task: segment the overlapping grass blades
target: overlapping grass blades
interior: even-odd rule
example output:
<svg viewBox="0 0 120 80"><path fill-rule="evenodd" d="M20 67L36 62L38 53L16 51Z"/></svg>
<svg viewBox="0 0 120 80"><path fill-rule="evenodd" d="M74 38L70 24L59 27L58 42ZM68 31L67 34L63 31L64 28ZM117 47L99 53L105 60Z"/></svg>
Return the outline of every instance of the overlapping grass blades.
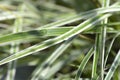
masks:
<svg viewBox="0 0 120 80"><path fill-rule="evenodd" d="M61 46L56 49L46 61L39 65L33 73L32 76L31 80L36 80L40 78L45 77L47 73L49 70L49 68L55 61L60 55L62 55L63 52L69 47L71 43L74 38L73 36L72 38L68 39L68 40L61 44Z"/></svg>
<svg viewBox="0 0 120 80"><path fill-rule="evenodd" d="M19 64L17 66L21 65L21 60L18 59L23 58L23 60L22 64L25 64L25 66L30 67L34 66L37 67L33 72L29 79L34 80L46 80L53 79L62 80L62 78L70 80L71 79L75 78L76 80L80 79L84 79L84 73L88 75L86 76L91 76L87 79L98 80L98 79L103 80L109 80L113 77L113 79L118 79L113 76L119 76L119 72L114 70L118 69L119 62L120 64L119 55L120 51L117 53L119 46L117 48L113 43L117 44L120 42L115 38L119 38L120 33L119 35L120 27L119 29L120 22L117 23L118 18L117 20L116 16L118 17L119 16L120 8L120 3L118 2L109 7L110 1L111 0L102 0L103 2L100 0L96 2L97 1L93 0L87 2L92 2L97 4L97 3L101 2L102 7L98 8L94 7L95 9L88 11L84 12L80 12L80 14L75 14L75 13L74 9L70 7L71 5L66 6L66 1L64 0L60 0L60 4L58 0L45 0L43 1L39 0L35 0L35 2L31 0L26 1L22 0L16 0L12 1L8 1L9 5L6 5L10 7L1 7L0 5L1 14L0 12L0 21L3 21L3 24L7 24L8 25L4 28L5 27L0 27L1 31L0 38L0 52L2 60L0 61L0 65L2 65L1 69L0 67L0 73L4 74L4 72L8 72L7 79L7 80L12 79L10 80L14 80L15 66L11 66L17 59ZM11 22L17 21L18 15L24 18L22 19L26 22L22 25L21 26L21 22L16 25L25 29L22 32L10 33L12 30L9 26L13 25L13 23ZM10 55L2 53L9 53L8 48L11 43L13 43L12 50L11 48L13 54ZM3 66L7 63L11 63L9 65L10 67L8 71L2 71L1 72L2 67L5 70L7 69ZM109 63L110 60L111 62L111 55L117 55L112 65L112 67ZM23 9L23 13L19 12L21 10L16 10L16 5L22 5ZM34 57L32 62L27 62L28 57ZM82 2L84 1L78 0L70 0L73 2L78 3ZM110 66L110 68L106 74L105 74L107 66ZM80 55L82 50L85 50L86 56L85 54ZM22 50L18 52L18 49L19 45ZM86 52L92 45L93 49L92 47L89 52ZM83 71L83 70L91 68L90 71ZM62 54L65 50L68 54ZM57 46L53 53L52 51L55 46L56 47ZM52 22L52 23L45 25L42 24L50 23L48 22ZM74 61L74 59L76 63L73 62L71 66L71 61ZM64 73L68 70L70 71L65 74L64 76ZM73 39L75 40L71 45L71 43ZM91 56L94 52L94 56L92 58ZM82 57L84 56L83 60L81 60L81 55ZM64 69L66 64L68 68ZM59 15L63 16L63 19L59 16ZM61 7L61 2L64 3ZM109 24L108 21L108 17L110 17L109 20ZM17 44L19 43L23 43L21 45ZM81 5L78 7L81 9ZM68 18L64 18L64 17L68 16ZM69 47L70 45L70 49L66 49ZM15 5L11 7L10 5ZM72 54L72 51L76 51L74 52ZM73 4L71 3L67 3L68 4ZM93 62L92 64L92 59L93 58ZM88 63L88 66L85 65ZM53 7L52 9L52 5L54 5ZM75 9L78 13L77 9ZM0 26L2 25L0 22ZM59 72L59 70L61 71L63 72ZM3 14L2 13L5 13L5 15ZM108 50L105 49L108 48ZM79 65L79 67L76 66ZM13 3L15 2L16 4ZM56 17L54 16L57 15ZM39 27L36 26L41 26ZM45 41L43 40L46 39ZM87 41L84 40L89 40ZM6 45L3 44L8 44ZM58 45L61 44L60 46ZM41 51L40 53L38 52ZM41 53L46 53L44 54ZM112 54L109 53L114 53ZM13 72L12 74L10 73ZM82 76L80 75L83 74Z"/></svg>
<svg viewBox="0 0 120 80"><path fill-rule="evenodd" d="M119 31L113 38L106 52L106 55L105 59L104 66L105 67L108 60L109 55L113 45L116 39L116 38L120 36L120 35Z"/></svg>
<svg viewBox="0 0 120 80"><path fill-rule="evenodd" d="M69 26L71 27L65 27L51 28L45 28L38 30L33 30L21 32L8 34L0 37L0 44L9 44L10 42L19 41L21 42L25 40L24 39L28 40L31 39L29 40L35 39L39 39L45 37L53 36L53 37L62 35L63 34L73 29L75 26L73 27ZM100 33L100 31L98 30L95 31L94 29L92 30L84 31L83 34L91 34ZM109 33L117 33L120 31L118 30L112 30L108 28L107 31ZM111 25L113 24L111 23L110 23Z"/></svg>
<svg viewBox="0 0 120 80"><path fill-rule="evenodd" d="M35 52L40 51L47 48L59 43L61 43L61 42L70 38L84 31L85 30L89 29L90 28L98 22L105 18L110 16L112 14L106 14L108 15L101 16L99 15L89 19L85 21L81 24L69 31L64 34L53 39L48 40L43 42L39 44L37 44L26 49L19 52L4 59L0 61L0 65L4 64L17 59L31 54ZM89 24L90 23L92 24Z"/></svg>
<svg viewBox="0 0 120 80"><path fill-rule="evenodd" d="M120 63L120 49L117 54L113 63L112 64L112 65L109 70L105 78L105 80L111 80L112 77L116 69Z"/></svg>
<svg viewBox="0 0 120 80"><path fill-rule="evenodd" d="M0 42L1 44L17 40L21 40L27 38L25 39L34 38L38 38L39 35L39 37L46 36L56 36L64 33L70 29L66 28L61 30L61 28L59 29L60 28L56 29L58 28L51 30L52 29L48 29L51 28L61 26L65 24L66 24L76 21L86 18L88 18L96 14L97 11L97 14L107 13L110 12L108 13L116 12L120 11L120 8L119 7L114 5L115 6L113 6L106 8L102 8L89 11L82 13L79 15L66 19L65 19L52 23L39 28L37 30L33 30L24 32L17 33L15 34L11 34L3 36L0 37ZM47 29L43 29L45 28L49 28ZM42 30L40 29L43 28ZM54 33L51 32L56 32ZM38 30L39 29L41 30Z"/></svg>
<svg viewBox="0 0 120 80"><path fill-rule="evenodd" d="M107 27L108 26L103 26L101 27L100 40L99 42L100 50L101 64L101 70L100 79L103 80L104 80L104 63L105 51L106 37L107 29L106 31ZM102 5L102 7L109 7L110 3L110 0L103 0ZM107 24L108 22L108 18L104 19L105 20L101 23L103 24Z"/></svg>

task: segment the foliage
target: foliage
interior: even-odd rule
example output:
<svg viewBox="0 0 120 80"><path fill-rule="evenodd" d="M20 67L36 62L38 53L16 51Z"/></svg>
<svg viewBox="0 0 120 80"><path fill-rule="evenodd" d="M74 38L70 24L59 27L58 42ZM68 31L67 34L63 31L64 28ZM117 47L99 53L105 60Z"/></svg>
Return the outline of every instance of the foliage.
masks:
<svg viewBox="0 0 120 80"><path fill-rule="evenodd" d="M120 58L120 29L119 25L120 25L119 19L120 9L120 2L116 0L59 0L1 0L0 3L0 49L0 80L80 80L84 79L93 80L119 80L120 76L119 67L120 61L119 56Z"/></svg>

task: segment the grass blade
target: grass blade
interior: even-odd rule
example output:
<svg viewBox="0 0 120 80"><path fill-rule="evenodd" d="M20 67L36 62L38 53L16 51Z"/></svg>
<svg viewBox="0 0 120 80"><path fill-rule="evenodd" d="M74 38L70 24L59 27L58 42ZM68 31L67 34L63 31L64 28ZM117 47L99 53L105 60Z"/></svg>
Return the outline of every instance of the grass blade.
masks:
<svg viewBox="0 0 120 80"><path fill-rule="evenodd" d="M76 27L62 35L57 37L43 42L44 43L37 44L26 49L21 51L6 58L0 61L0 65L4 64L9 62L23 57L31 54L42 50L52 46L56 44L61 43L61 42L70 38L90 28L92 28L90 27L94 25L105 18L110 16L112 14L105 14L107 15L103 15L102 17L98 15L98 16L91 18L85 21ZM89 24L90 23L92 24Z"/></svg>
<svg viewBox="0 0 120 80"><path fill-rule="evenodd" d="M14 33L1 36L0 39L0 44L9 44L10 42L19 41L21 42L25 40L39 39L40 38L52 36L59 36L73 29L75 27L60 27L56 28L44 28L40 30L33 30L21 32ZM84 31L83 34L91 34L100 33L100 31L98 30L96 30L92 29L94 30ZM120 31L118 30L112 30L108 28L107 31L109 33L117 33ZM111 23L110 25L112 25Z"/></svg>
<svg viewBox="0 0 120 80"><path fill-rule="evenodd" d="M46 71L47 68L51 66L60 55L62 55L62 54L70 45L73 38L70 39L66 41L52 53L50 57L44 62L37 67L39 68L35 68L37 69L33 72L33 78L32 76L31 80L35 80L35 79L39 78L39 76L45 75Z"/></svg>
<svg viewBox="0 0 120 80"><path fill-rule="evenodd" d="M73 54L67 55L69 56L63 59L59 62L52 66L44 77L43 79L48 79L58 71L63 67L65 66L63 65L67 65L67 64L72 62L73 61L79 56L82 54L80 53L75 53L77 54ZM40 75L39 78L40 79L41 79Z"/></svg>
<svg viewBox="0 0 120 80"><path fill-rule="evenodd" d="M100 48L101 62L101 72L100 79L103 80L104 80L104 64L105 50L105 45L106 37L106 33L107 29L105 28L108 26L102 26L101 29L100 38L101 38L100 42L101 46L100 44ZM102 7L108 7L110 3L110 0L103 0L102 5ZM107 24L108 22L108 18L105 18L103 22L101 23L103 24Z"/></svg>
<svg viewBox="0 0 120 80"><path fill-rule="evenodd" d="M96 34L96 38L95 42L96 40L95 45L95 46L94 50L95 48L94 53L93 63L92 70L92 80L96 80L97 74L97 67L99 54L99 42L100 38L99 40L99 34Z"/></svg>
<svg viewBox="0 0 120 80"><path fill-rule="evenodd" d="M54 36L58 36L65 33L70 30L74 28L71 27L67 27L63 28L56 28L48 29L34 30L22 32L14 33L6 35L0 37L0 44L7 43L11 42L12 40L12 42L18 40L22 40L27 39L25 40L32 39L38 39L43 37Z"/></svg>
<svg viewBox="0 0 120 80"><path fill-rule="evenodd" d="M107 51L106 54L107 54L105 60L104 64L105 63L104 67L105 67L108 59L108 57L109 55L113 44L115 40L120 34L120 33L119 33L114 36L116 37L113 37L112 42L111 40L110 46L109 46Z"/></svg>
<svg viewBox="0 0 120 80"><path fill-rule="evenodd" d="M28 40L37 39L44 37L55 36L59 36L69 31L75 27L59 27L57 28L44 28L40 30L33 30L21 32L14 33L1 36L0 39L0 44L7 44L11 42L18 41L23 41L24 39ZM83 34L91 34L100 33L100 32L97 28L97 30L92 29L94 30L84 31ZM108 28L107 32L110 33L116 33L120 31L118 30L119 31L115 30L111 30Z"/></svg>
<svg viewBox="0 0 120 80"><path fill-rule="evenodd" d="M37 28L39 29L43 28L47 28L52 27L50 28L62 26L66 24L74 22L80 20L89 18L95 15L97 14L95 13L100 14L104 13L113 12L120 11L120 7L113 4L114 5L106 8L100 8L88 11L84 12L74 16L70 17L69 18L60 20L46 25L42 27Z"/></svg>
<svg viewBox="0 0 120 80"><path fill-rule="evenodd" d="M87 54L82 61L77 71L77 73L75 79L75 80L79 80L80 75L81 77L82 72L86 65L88 61L92 55L94 51L93 50L95 49L91 48L88 52Z"/></svg>
<svg viewBox="0 0 120 80"><path fill-rule="evenodd" d="M105 80L111 80L112 77L116 69L120 63L120 50L119 50L116 56L114 61L113 61L112 65L109 70L105 78Z"/></svg>

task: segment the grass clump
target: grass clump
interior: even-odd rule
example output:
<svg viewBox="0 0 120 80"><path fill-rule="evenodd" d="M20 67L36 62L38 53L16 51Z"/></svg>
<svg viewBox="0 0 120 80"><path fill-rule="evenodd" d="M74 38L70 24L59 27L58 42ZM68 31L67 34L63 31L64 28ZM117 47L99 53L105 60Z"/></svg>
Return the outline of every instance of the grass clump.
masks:
<svg viewBox="0 0 120 80"><path fill-rule="evenodd" d="M0 71L0 79L3 80L61 80L80 80L84 79L93 80L119 80L120 73L119 73L120 53L119 49L120 49L119 43L120 37L120 30L119 26L120 24L119 20L120 6L120 2L116 0L87 0L85 1L79 0L26 0L28 1L21 0L1 0L0 3L0 22L1 20L0 27L0 66L1 64Z"/></svg>

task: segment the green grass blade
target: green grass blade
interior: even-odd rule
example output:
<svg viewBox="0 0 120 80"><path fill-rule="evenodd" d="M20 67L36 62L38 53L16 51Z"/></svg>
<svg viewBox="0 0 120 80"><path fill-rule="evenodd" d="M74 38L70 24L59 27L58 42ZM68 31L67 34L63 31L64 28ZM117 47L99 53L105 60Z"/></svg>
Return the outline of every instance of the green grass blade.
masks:
<svg viewBox="0 0 120 80"><path fill-rule="evenodd" d="M114 61L113 61L112 65L109 70L105 78L105 80L111 80L112 77L116 69L120 63L120 50L119 50L116 56Z"/></svg>
<svg viewBox="0 0 120 80"><path fill-rule="evenodd" d="M45 71L47 70L44 70L51 66L60 55L62 55L62 54L70 45L73 38L70 39L64 42L61 46L56 49L46 61L39 65L33 73L33 78L32 76L31 80L35 80L36 79L40 76L42 76L42 74L47 73Z"/></svg>
<svg viewBox="0 0 120 80"><path fill-rule="evenodd" d="M93 63L92 70L92 80L96 80L97 74L97 67L99 54L99 42L100 38L99 40L99 34L96 34L96 38L95 42L96 40L95 45L95 46L94 50L95 48L94 53Z"/></svg>
<svg viewBox="0 0 120 80"><path fill-rule="evenodd" d="M77 76L77 80L119 80L120 78L120 65L119 67L120 61L120 47L119 43L120 39L120 21L119 23L120 17L120 0L0 0L0 67L0 80L22 80L20 79L29 80L75 80ZM21 32L19 28L23 28ZM14 33L13 31L14 28ZM78 70L78 75L77 73Z"/></svg>
<svg viewBox="0 0 120 80"><path fill-rule="evenodd" d="M66 32L72 29L72 27L67 27L63 28L54 28L48 29L34 30L22 32L14 33L6 35L0 37L0 44L7 43L11 42L12 40L12 42L18 40L23 40L27 39L25 40L32 39L36 39L37 38L38 39L39 38L51 36L58 36L65 33Z"/></svg>
<svg viewBox="0 0 120 80"><path fill-rule="evenodd" d="M45 37L54 36L59 36L69 31L75 27L59 27L57 28L44 28L40 30L33 30L21 32L15 33L4 35L0 37L0 44L7 44L11 42L18 41L23 42L21 41L28 40L37 39ZM100 31L98 30L90 30L88 31L84 31L83 34L91 34L100 33ZM110 33L117 33L120 31L118 30L112 30L108 28L107 32ZM110 25L112 25L111 23ZM113 25L115 25L114 23Z"/></svg>
<svg viewBox="0 0 120 80"><path fill-rule="evenodd" d="M39 80L42 79L48 79L54 75L56 73L64 66L68 64L69 64L80 56L82 55L80 54L84 52L84 50L81 51L80 49L79 53L72 53L71 51L70 55L66 55L68 56L66 57L61 56L63 57L62 60L61 60L52 66L51 67L47 68L44 70L43 73L40 74L39 79ZM44 72L45 71L47 70L48 69L48 70L45 75L44 74L41 78L41 74L45 73Z"/></svg>
<svg viewBox="0 0 120 80"><path fill-rule="evenodd" d="M118 31L118 34L115 35L115 38L114 36L110 44L106 53L107 54L105 58L105 62L103 63L105 63L104 67L105 67L108 59L108 57L110 53L112 47L115 40L120 34Z"/></svg>
<svg viewBox="0 0 120 80"><path fill-rule="evenodd" d="M46 34L46 32L48 32L50 31L46 31L46 28L45 30L42 30L38 31L40 30L36 31L37 30L29 31L24 33L20 33L14 34L12 36L12 34L1 37L0 42L1 43L5 42L9 42L11 40L12 41L13 39L13 42L16 38L16 40L19 39L28 38L29 40L29 36L31 38L35 38L42 35L44 36L46 35L47 36L49 35L50 37L49 33L50 34L49 32L47 35ZM93 15L96 15L96 11L97 13L98 14L110 12L115 12L120 11L120 7L110 7L108 8L102 8L93 10L80 14L81 16L84 15L84 17L85 17L91 13L93 13ZM68 21L72 19L73 21L75 18L75 22L77 20L81 20L76 18L80 18L83 19L83 17L79 17L79 15L76 16L68 19L67 19L56 22L43 26L44 27L49 27L60 26L68 23L67 22L67 21L70 22ZM36 32L37 34L41 34L40 35L36 35ZM56 31L52 31L50 32L55 32ZM54 36L56 33L53 35ZM31 34L32 34L32 35L28 35ZM33 36L34 33L35 35ZM22 36L24 37L21 37Z"/></svg>
<svg viewBox="0 0 120 80"><path fill-rule="evenodd" d="M94 49L92 47L88 52L87 54L82 61L77 71L77 73L75 79L75 80L79 80L80 75L81 77L82 72L84 69L88 61L92 55L94 51Z"/></svg>
<svg viewBox="0 0 120 80"><path fill-rule="evenodd" d="M108 13L108 12L116 12L116 11L120 11L120 7L119 6L116 6L115 5L110 7L107 7L107 8L98 8L98 9L94 9L94 10L87 11L74 16L54 22L38 28L38 29L41 29L41 28L49 28L49 27L53 28L53 27L63 26L64 25L69 23L71 23L79 20L86 19L91 17L93 16L96 15L96 12L97 14ZM115 6L115 7L114 6Z"/></svg>
<svg viewBox="0 0 120 80"><path fill-rule="evenodd" d="M37 44L26 49L21 51L6 58L0 61L0 65L4 64L17 59L21 58L25 56L27 56L31 54L42 50L50 47L59 43L63 42L63 41L68 39L86 30L90 28L94 25L96 25L96 23L97 23L105 18L110 16L112 14L105 14L107 15L103 15L102 17L98 15L98 16L91 18L85 21L76 27L62 35L57 37L43 42L39 44Z"/></svg>
<svg viewBox="0 0 120 80"><path fill-rule="evenodd" d="M104 64L105 50L105 45L106 41L105 43L106 39L106 34L107 28L106 27L108 26L102 26L101 29L101 35L100 36L101 38L100 45L101 43L100 48L101 62L101 72L100 79L103 80L104 80ZM108 7L110 3L110 0L103 0L102 5L102 7ZM103 22L101 23L103 24L107 24L108 22L108 18L105 18Z"/></svg>

